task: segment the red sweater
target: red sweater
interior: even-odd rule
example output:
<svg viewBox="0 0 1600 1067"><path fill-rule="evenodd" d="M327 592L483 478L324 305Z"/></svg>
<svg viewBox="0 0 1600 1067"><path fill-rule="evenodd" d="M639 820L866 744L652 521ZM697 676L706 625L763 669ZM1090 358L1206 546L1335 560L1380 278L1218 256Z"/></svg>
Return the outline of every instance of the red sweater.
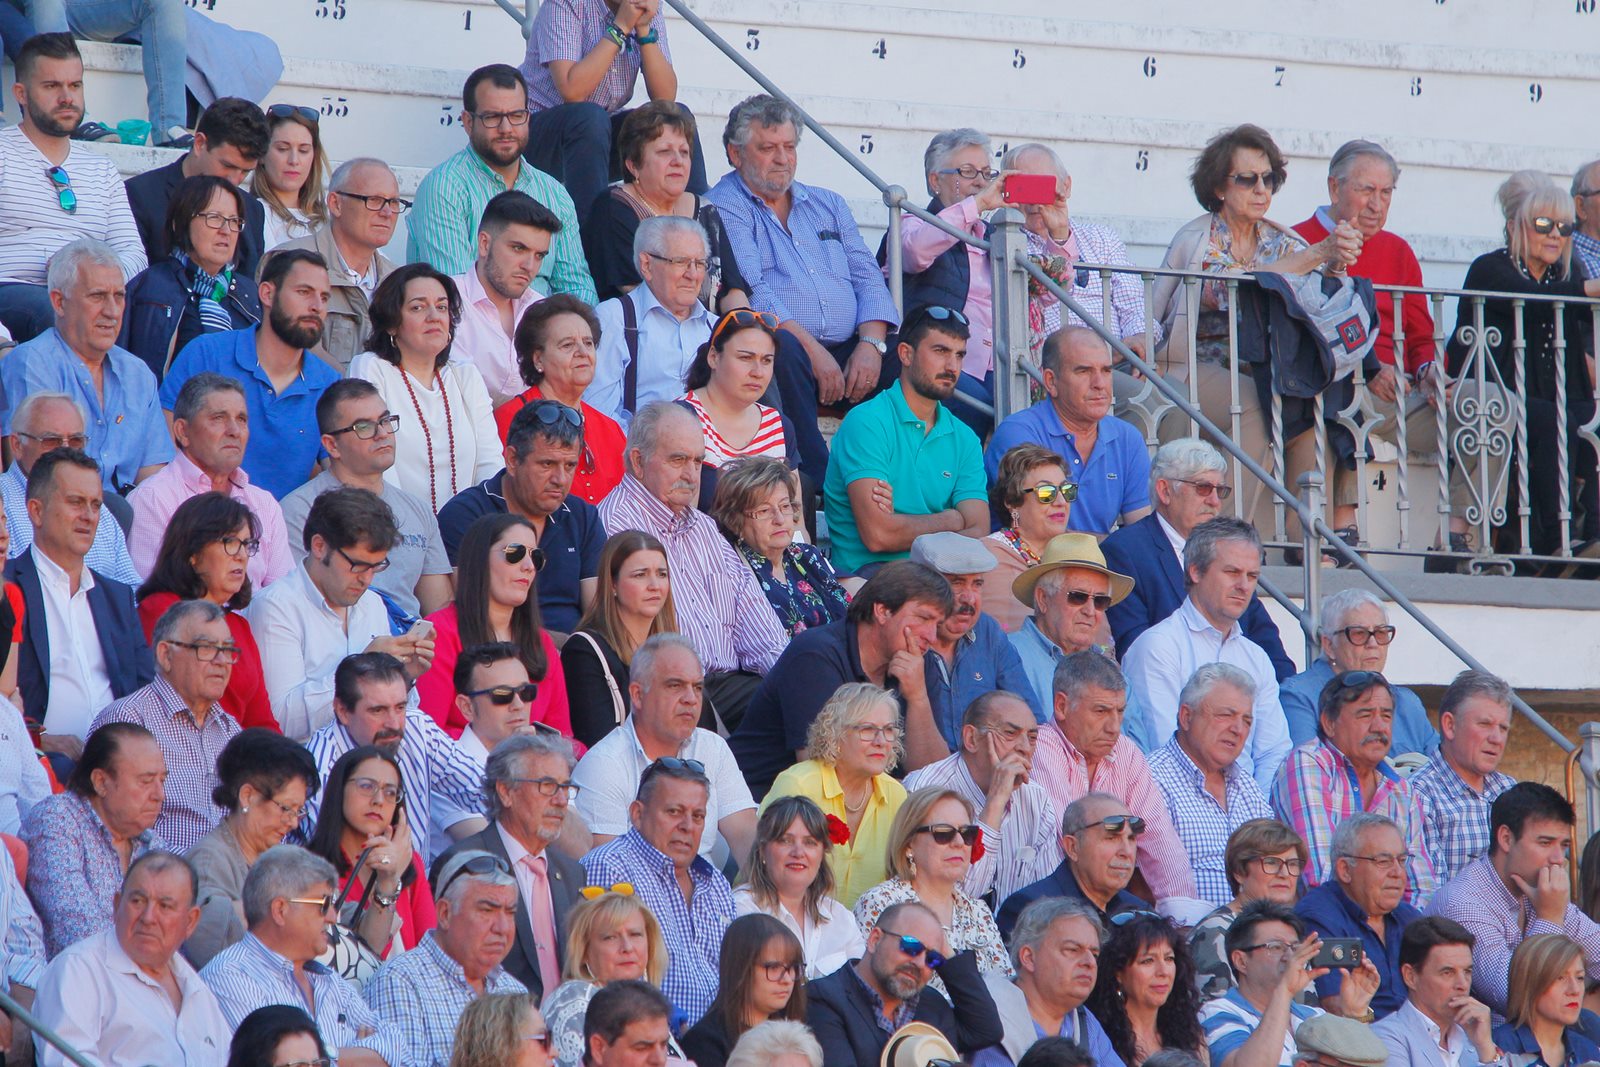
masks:
<svg viewBox="0 0 1600 1067"><path fill-rule="evenodd" d="M586 456L574 478L570 492L596 506L621 481L624 471L625 436L617 421L580 401ZM496 409L495 417L502 444L507 437L512 419L529 402L542 398L540 388L534 385L520 395L509 400Z"/></svg>
<svg viewBox="0 0 1600 1067"><path fill-rule="evenodd" d="M463 647L456 607L453 603L426 618L435 625L435 655L429 670L417 680L416 691L421 709L429 714L451 738L458 739L468 723L455 703L454 670ZM559 651L547 632L541 632L540 637L547 661L546 675L538 683L538 693L530 708L530 720L551 726L568 738L573 737L569 703Z"/></svg>
<svg viewBox="0 0 1600 1067"><path fill-rule="evenodd" d="M1384 229L1364 242L1360 256L1348 271L1350 276L1367 278L1375 283L1421 287L1423 282L1420 264L1406 240ZM1406 351L1405 370L1413 377L1422 364L1435 359L1434 326L1425 297L1420 294L1406 294L1403 299L1403 322ZM1379 292L1377 296L1381 328L1373 350L1384 364L1394 366L1394 294ZM1314 216L1292 228L1312 245L1325 239L1330 231Z"/></svg>
<svg viewBox="0 0 1600 1067"><path fill-rule="evenodd" d="M239 659L234 663L227 687L219 703L243 728L262 727L281 733L281 728L271 709L265 684L261 656L248 621L238 612L228 610L225 614L233 642L240 648ZM178 596L168 593L154 593L138 603L138 611L147 639L151 639L156 623L169 606L177 602Z"/></svg>

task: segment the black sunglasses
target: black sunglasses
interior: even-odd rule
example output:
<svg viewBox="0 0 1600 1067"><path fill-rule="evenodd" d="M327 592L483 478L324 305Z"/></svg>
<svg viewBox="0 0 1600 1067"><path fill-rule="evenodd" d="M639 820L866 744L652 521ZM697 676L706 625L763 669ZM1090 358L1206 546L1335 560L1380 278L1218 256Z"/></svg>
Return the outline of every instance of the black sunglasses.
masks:
<svg viewBox="0 0 1600 1067"><path fill-rule="evenodd" d="M517 565L530 556L536 571L540 571L544 569L547 557L543 550L536 547L531 548L521 543L513 543L503 546L502 551L506 563L510 565Z"/></svg>
<svg viewBox="0 0 1600 1067"><path fill-rule="evenodd" d="M520 698L524 703L531 704L537 696L538 688L537 683L529 682L517 686L503 685L467 691L463 694L471 698L487 696L491 704L498 706L508 706L514 698Z"/></svg>
<svg viewBox="0 0 1600 1067"><path fill-rule="evenodd" d="M980 829L976 824L969 824L959 827L948 824L931 824L917 827L912 831L913 834L928 833L938 845L949 845L959 835L965 845L970 847L979 839Z"/></svg>
<svg viewBox="0 0 1600 1067"><path fill-rule="evenodd" d="M1091 594L1082 590L1068 590L1062 594L1071 606L1080 607L1092 600L1095 610L1101 612L1107 611L1113 602L1110 594Z"/></svg>
<svg viewBox="0 0 1600 1067"><path fill-rule="evenodd" d="M1251 189L1264 183L1269 192L1276 193L1282 183L1277 174L1271 171L1257 173L1247 172L1230 174L1229 179L1237 187L1244 189Z"/></svg>
<svg viewBox="0 0 1600 1067"><path fill-rule="evenodd" d="M645 769L640 778L640 790L654 776L663 772L688 772L702 776L706 775L706 767L700 760L672 757L662 757L655 760Z"/></svg>
<svg viewBox="0 0 1600 1067"><path fill-rule="evenodd" d="M964 327L970 327L969 321L962 312L942 305L925 305L914 310L903 323L900 330L901 335L908 334L925 319L943 323L953 321Z"/></svg>
<svg viewBox="0 0 1600 1067"><path fill-rule="evenodd" d="M320 113L317 109L306 106L293 105L284 103L279 103L268 106L265 110L267 117L274 119L298 118L313 126L319 125L320 119Z"/></svg>
<svg viewBox="0 0 1600 1067"><path fill-rule="evenodd" d="M1118 927L1124 926L1138 919L1147 918L1163 922L1168 922L1165 916L1150 910L1140 909L1119 913L1110 917L1111 924Z"/></svg>
<svg viewBox="0 0 1600 1067"><path fill-rule="evenodd" d="M541 425L550 426L560 423L581 431L583 425L581 414L572 408L550 399L537 399L525 405L524 410L532 410L533 416Z"/></svg>
<svg viewBox="0 0 1600 1067"><path fill-rule="evenodd" d="M1109 817L1083 825L1073 832L1074 835L1097 825L1111 834L1120 834L1125 826L1129 829L1133 836L1137 837L1143 834L1146 828L1146 822L1141 817L1129 815L1118 815Z"/></svg>
<svg viewBox="0 0 1600 1067"><path fill-rule="evenodd" d="M495 855L484 853L462 863L443 883L438 892L439 898L443 898L451 885L465 874L481 876L497 872L508 876L512 873L506 861Z"/></svg>
<svg viewBox="0 0 1600 1067"><path fill-rule="evenodd" d="M1386 679L1382 673L1375 671L1358 670L1345 672L1336 677L1338 688L1343 691L1356 690L1365 690L1377 684L1388 684Z"/></svg>
<svg viewBox="0 0 1600 1067"><path fill-rule="evenodd" d="M1043 482L1023 489L1023 496L1030 494L1034 495L1041 504L1047 505L1053 502L1059 494L1069 504L1075 502L1078 496L1079 487L1077 483L1068 481L1058 485L1053 483Z"/></svg>
<svg viewBox="0 0 1600 1067"><path fill-rule="evenodd" d="M907 935L897 934L879 927L884 937L897 938L899 950L905 955L913 959L925 955L926 965L931 969L936 970L946 962L946 957L941 953L927 946L917 938Z"/></svg>
<svg viewBox="0 0 1600 1067"><path fill-rule="evenodd" d="M1569 237L1575 232L1576 226L1575 222L1561 222L1545 216L1533 218L1531 225L1536 234L1547 235L1553 232L1558 232L1561 237Z"/></svg>

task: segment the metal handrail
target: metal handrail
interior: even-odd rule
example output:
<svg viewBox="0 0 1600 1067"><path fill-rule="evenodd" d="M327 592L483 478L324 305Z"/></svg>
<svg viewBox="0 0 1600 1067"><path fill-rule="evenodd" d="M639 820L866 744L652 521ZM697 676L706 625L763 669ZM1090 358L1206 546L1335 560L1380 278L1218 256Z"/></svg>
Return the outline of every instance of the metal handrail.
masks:
<svg viewBox="0 0 1600 1067"><path fill-rule="evenodd" d="M9 1014L59 1051L69 1060L78 1067L96 1067L80 1051L62 1038L53 1030L45 1025L32 1013L11 996L4 988L0 986L0 1008Z"/></svg>

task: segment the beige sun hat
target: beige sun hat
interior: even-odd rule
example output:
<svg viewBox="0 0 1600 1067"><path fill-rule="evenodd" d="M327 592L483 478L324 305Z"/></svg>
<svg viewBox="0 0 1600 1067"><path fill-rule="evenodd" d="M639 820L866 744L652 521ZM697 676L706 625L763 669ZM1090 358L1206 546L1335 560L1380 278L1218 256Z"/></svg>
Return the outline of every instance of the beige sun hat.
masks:
<svg viewBox="0 0 1600 1067"><path fill-rule="evenodd" d="M1067 568L1085 569L1104 574L1110 578L1112 605L1119 603L1131 593L1135 583L1132 577L1115 572L1109 568L1096 538L1089 533L1068 532L1054 537L1047 543L1039 564L1029 568L1017 576L1012 585L1013 596L1030 609L1034 606L1033 594L1036 584L1047 574Z"/></svg>

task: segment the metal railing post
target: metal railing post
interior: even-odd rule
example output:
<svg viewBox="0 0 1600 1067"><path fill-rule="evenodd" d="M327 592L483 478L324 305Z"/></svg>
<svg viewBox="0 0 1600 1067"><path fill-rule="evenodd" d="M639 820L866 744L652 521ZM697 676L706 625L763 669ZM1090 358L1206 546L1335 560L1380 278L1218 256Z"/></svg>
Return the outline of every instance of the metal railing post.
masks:
<svg viewBox="0 0 1600 1067"><path fill-rule="evenodd" d="M94 1067L93 1063L86 1058L81 1052L48 1027L44 1026L33 1013L29 1011L2 989L0 989L0 1009L15 1017L17 1021L26 1026L40 1038L60 1051L64 1057L79 1067Z"/></svg>
<svg viewBox="0 0 1600 1067"><path fill-rule="evenodd" d="M1596 780L1600 771L1600 722L1588 721L1579 725L1579 733L1581 753L1578 766L1582 773L1586 787L1585 808L1587 819L1587 834L1592 835L1600 826L1600 783ZM1576 870L1578 857L1574 856L1572 864Z"/></svg>
<svg viewBox="0 0 1600 1067"><path fill-rule="evenodd" d="M886 267L888 287L895 307L903 319L905 313L902 232L902 207L907 197L906 189L898 185L892 185L883 192L883 199L889 210L886 243Z"/></svg>
<svg viewBox="0 0 1600 1067"><path fill-rule="evenodd" d="M1307 471L1297 478L1300 495L1298 507L1301 526L1304 612L1300 620L1305 636L1306 666L1312 664L1320 653L1320 646L1317 620L1320 615L1321 551L1320 538L1315 528L1314 517L1322 514L1324 503L1324 477L1319 471Z"/></svg>
<svg viewBox="0 0 1600 1067"><path fill-rule="evenodd" d="M1028 405L1028 378L1022 362L1029 357L1028 280L1021 265L1028 251L1022 213L1012 208L1001 207L991 217L989 240L992 277L995 378L995 415L996 423Z"/></svg>

